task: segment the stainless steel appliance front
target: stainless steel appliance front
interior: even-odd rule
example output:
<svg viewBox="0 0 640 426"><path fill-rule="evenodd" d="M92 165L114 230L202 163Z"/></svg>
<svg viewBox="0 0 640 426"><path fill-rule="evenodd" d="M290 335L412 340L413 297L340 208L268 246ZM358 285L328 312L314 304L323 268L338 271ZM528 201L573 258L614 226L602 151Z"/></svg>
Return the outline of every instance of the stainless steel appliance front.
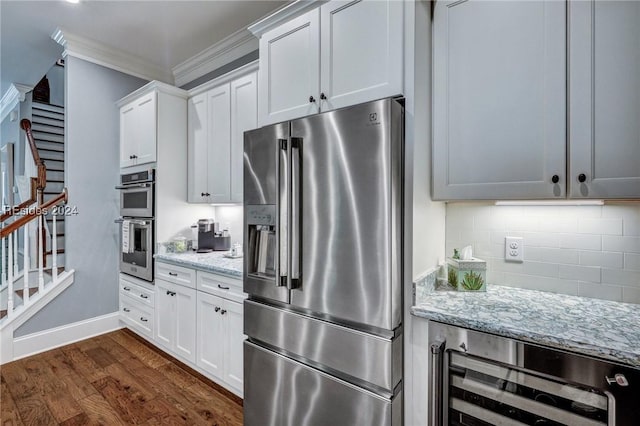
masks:
<svg viewBox="0 0 640 426"><path fill-rule="evenodd" d="M513 424L603 426L624 426L637 425L640 417L639 395L640 369L580 355L457 327L431 322L429 326L429 335L431 339L430 422L431 426L470 424Z"/></svg>
<svg viewBox="0 0 640 426"><path fill-rule="evenodd" d="M120 192L120 215L123 217L154 217L154 169L144 171L124 174L120 176L120 185L116 187Z"/></svg>
<svg viewBox="0 0 640 426"><path fill-rule="evenodd" d="M245 347L245 425L350 425L355 424L396 425L401 423L402 375L402 284L403 108L395 99L385 99L259 129L245 133L244 197L245 253L244 288L249 297L245 304L245 333L249 337Z"/></svg>
<svg viewBox="0 0 640 426"><path fill-rule="evenodd" d="M134 276L147 281L153 281L153 247L154 239L153 235L154 225L154 218L122 218L115 221L120 224L120 272ZM127 222L129 239L128 250L123 250L123 223Z"/></svg>

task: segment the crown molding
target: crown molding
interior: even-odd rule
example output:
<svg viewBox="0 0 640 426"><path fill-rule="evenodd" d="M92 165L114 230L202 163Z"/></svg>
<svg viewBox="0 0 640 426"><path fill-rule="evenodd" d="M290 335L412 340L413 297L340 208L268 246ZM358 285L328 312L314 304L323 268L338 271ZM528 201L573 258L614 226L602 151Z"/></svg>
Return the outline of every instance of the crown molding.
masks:
<svg viewBox="0 0 640 426"><path fill-rule="evenodd" d="M155 80L154 80L141 87L133 92L130 93L116 102L116 106L119 108L136 99L143 95L153 91L166 93L170 95L176 96L187 100L189 96L189 92L183 89Z"/></svg>
<svg viewBox="0 0 640 426"><path fill-rule="evenodd" d="M12 111L19 102L24 102L26 93L27 93L33 90L33 87L17 83L12 83L9 87L5 94L4 94L0 100L0 122L4 120L7 115Z"/></svg>
<svg viewBox="0 0 640 426"><path fill-rule="evenodd" d="M259 37L267 31L283 23L299 16L320 6L329 0L298 0L278 10L272 14L265 17L249 26L248 29L254 36Z"/></svg>
<svg viewBox="0 0 640 426"><path fill-rule="evenodd" d="M259 48L259 43L257 38L246 29L241 29L197 54L185 61L175 66L172 70L176 86L180 87L256 50Z"/></svg>
<svg viewBox="0 0 640 426"><path fill-rule="evenodd" d="M229 82L248 74L252 72L258 71L259 65L259 60L256 60L233 70L218 77L193 88L188 91L189 97L208 91L210 89Z"/></svg>
<svg viewBox="0 0 640 426"><path fill-rule="evenodd" d="M77 58L103 66L127 74L147 80L156 80L168 83L173 85L173 75L162 67L148 61L143 60L139 57L130 53L104 45L104 44L70 33L63 28L57 28L50 37L64 48L63 57L69 56Z"/></svg>

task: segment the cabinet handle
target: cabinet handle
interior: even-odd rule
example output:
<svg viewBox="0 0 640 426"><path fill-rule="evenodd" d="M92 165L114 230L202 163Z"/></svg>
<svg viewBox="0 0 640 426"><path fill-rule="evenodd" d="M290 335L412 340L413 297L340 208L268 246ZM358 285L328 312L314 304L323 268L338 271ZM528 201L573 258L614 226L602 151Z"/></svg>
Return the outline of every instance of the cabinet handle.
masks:
<svg viewBox="0 0 640 426"><path fill-rule="evenodd" d="M203 191L201 194L202 197L205 197L206 195Z"/></svg>
<svg viewBox="0 0 640 426"><path fill-rule="evenodd" d="M323 92L321 92L320 97L321 100L327 100L327 98Z"/></svg>
<svg viewBox="0 0 640 426"><path fill-rule="evenodd" d="M215 312L219 312L221 308L216 306L214 310Z"/></svg>
<svg viewBox="0 0 640 426"><path fill-rule="evenodd" d="M311 103L315 103L316 101L314 97L312 96L309 97L309 102Z"/></svg>
<svg viewBox="0 0 640 426"><path fill-rule="evenodd" d="M221 286L223 285L218 284L218 288L224 290L229 290L229 287Z"/></svg>
<svg viewBox="0 0 640 426"><path fill-rule="evenodd" d="M227 311L223 309L222 309L220 313L222 315L224 315Z"/></svg>
<svg viewBox="0 0 640 426"><path fill-rule="evenodd" d="M176 294L177 293L173 292L167 290L166 293L167 295L171 296L175 296Z"/></svg>
<svg viewBox="0 0 640 426"><path fill-rule="evenodd" d="M208 192L204 194L208 197L210 196L210 193L209 194Z"/></svg>
<svg viewBox="0 0 640 426"><path fill-rule="evenodd" d="M578 180L580 183L584 183L585 182L587 177L586 176L584 173L582 173L578 175Z"/></svg>
<svg viewBox="0 0 640 426"><path fill-rule="evenodd" d="M143 294L140 294L140 297L144 299L148 299L148 296Z"/></svg>
<svg viewBox="0 0 640 426"><path fill-rule="evenodd" d="M123 287L123 290L127 291L131 291L132 290L128 287Z"/></svg>
<svg viewBox="0 0 640 426"><path fill-rule="evenodd" d="M129 311L130 313L130 309L126 308L123 308L123 311L128 313Z"/></svg>
<svg viewBox="0 0 640 426"><path fill-rule="evenodd" d="M177 277L178 275L179 274L172 272L167 273L171 276Z"/></svg>
<svg viewBox="0 0 640 426"><path fill-rule="evenodd" d="M140 317L140 320L144 322L148 322L148 319L144 318L145 317Z"/></svg>
<svg viewBox="0 0 640 426"><path fill-rule="evenodd" d="M551 182L555 184L559 182L559 176L557 175L553 175L551 180L553 181Z"/></svg>

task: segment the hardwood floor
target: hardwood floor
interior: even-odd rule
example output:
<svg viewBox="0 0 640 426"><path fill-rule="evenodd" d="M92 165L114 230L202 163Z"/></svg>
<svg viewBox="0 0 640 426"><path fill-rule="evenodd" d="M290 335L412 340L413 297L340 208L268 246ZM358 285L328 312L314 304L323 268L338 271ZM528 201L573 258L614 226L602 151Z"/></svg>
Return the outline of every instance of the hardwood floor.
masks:
<svg viewBox="0 0 640 426"><path fill-rule="evenodd" d="M154 425L242 425L242 401L195 371L154 347L128 330L123 329L0 366L0 426L19 425L127 425L131 424Z"/></svg>

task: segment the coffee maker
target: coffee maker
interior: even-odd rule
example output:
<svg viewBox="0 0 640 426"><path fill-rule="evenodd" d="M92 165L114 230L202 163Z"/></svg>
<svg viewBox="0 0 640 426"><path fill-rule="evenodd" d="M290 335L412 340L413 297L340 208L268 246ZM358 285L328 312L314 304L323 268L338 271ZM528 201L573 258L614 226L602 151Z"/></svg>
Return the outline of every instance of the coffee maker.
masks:
<svg viewBox="0 0 640 426"><path fill-rule="evenodd" d="M227 230L221 232L219 229L219 223L214 221L213 219L200 219L198 222L198 246L197 253L205 253L213 251L226 251L230 250L231 240Z"/></svg>

